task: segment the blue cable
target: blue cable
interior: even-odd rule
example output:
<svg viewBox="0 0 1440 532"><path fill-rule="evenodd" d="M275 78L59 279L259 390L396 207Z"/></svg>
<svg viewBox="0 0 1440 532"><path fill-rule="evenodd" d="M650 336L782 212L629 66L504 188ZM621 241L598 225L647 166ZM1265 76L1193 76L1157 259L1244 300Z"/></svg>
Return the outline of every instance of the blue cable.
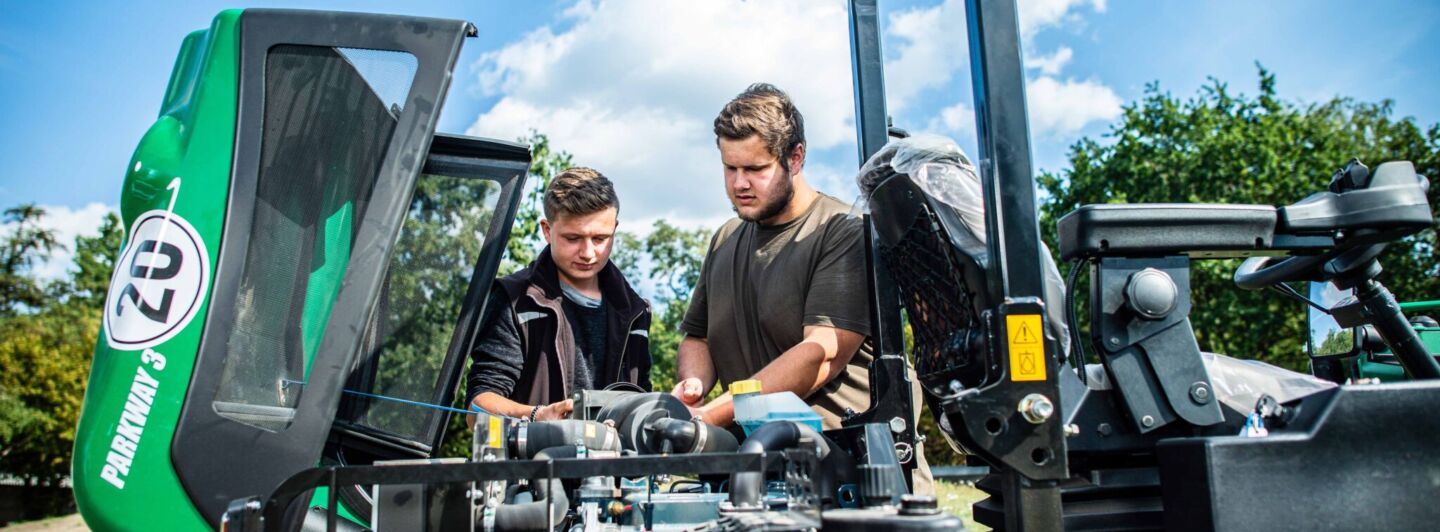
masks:
<svg viewBox="0 0 1440 532"><path fill-rule="evenodd" d="M357 391L348 389L342 389L342 392L358 396L377 399L415 406L434 409L454 413L465 414L482 413L487 415L505 418L510 418L510 416L497 415L489 412L474 403L470 403L470 410L460 409L416 401ZM307 384L303 381L299 381L288 379L282 379L288 384L298 384L302 385Z"/></svg>
<svg viewBox="0 0 1440 532"><path fill-rule="evenodd" d="M445 411L454 413L467 414L478 412L489 414L476 405L472 404L474 410L465 410L422 402L403 399L368 393L353 390L345 389L342 392L354 395L411 405Z"/></svg>

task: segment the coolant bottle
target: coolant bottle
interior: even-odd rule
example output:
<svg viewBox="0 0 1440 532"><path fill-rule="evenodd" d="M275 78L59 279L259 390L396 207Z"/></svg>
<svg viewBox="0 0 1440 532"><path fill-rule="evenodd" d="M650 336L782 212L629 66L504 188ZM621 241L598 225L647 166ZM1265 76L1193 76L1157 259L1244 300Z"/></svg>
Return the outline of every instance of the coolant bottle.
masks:
<svg viewBox="0 0 1440 532"><path fill-rule="evenodd" d="M729 389L734 402L735 420L742 428L747 436L760 426L771 421L784 420L804 423L819 431L823 430L821 418L805 402L792 392L788 391L767 394L761 393L761 382L757 380L745 380L732 383Z"/></svg>

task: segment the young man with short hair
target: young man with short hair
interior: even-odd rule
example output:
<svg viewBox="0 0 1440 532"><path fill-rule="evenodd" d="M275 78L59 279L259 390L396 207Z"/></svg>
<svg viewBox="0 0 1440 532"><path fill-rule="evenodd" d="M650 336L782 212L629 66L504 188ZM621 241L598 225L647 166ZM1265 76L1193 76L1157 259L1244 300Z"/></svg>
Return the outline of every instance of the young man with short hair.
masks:
<svg viewBox="0 0 1440 532"><path fill-rule="evenodd" d="M737 217L724 224L714 235L681 329L686 333L677 353L678 383L673 393L711 424L728 425L734 420L733 400L728 392L702 406L704 395L718 382L725 387L738 380L759 379L763 393L793 391L821 416L825 429L839 428L847 412L863 412L869 408L870 318L867 297L863 224L847 203L813 189L804 176L806 149L803 118L787 94L770 84L756 83L725 105L713 124L724 169L725 189ZM916 492L928 492L930 475L921 452L917 452Z"/></svg>
<svg viewBox="0 0 1440 532"><path fill-rule="evenodd" d="M619 203L610 180L591 168L575 167L556 175L544 193L541 230L548 245L527 268L497 280L487 305L487 317L471 355L473 363L468 376L469 402L490 413L535 420L563 419L574 407L569 397L573 390L602 388L624 382L634 389L651 390L648 333L651 317L648 303L638 296L616 266L609 261L617 225Z"/></svg>
<svg viewBox="0 0 1440 532"><path fill-rule="evenodd" d="M676 356L680 381L674 393L698 410L708 422L726 426L735 417L729 393L701 407L702 396L718 381L722 386L744 379L760 379L765 393L791 390L818 410L826 428L838 428L846 410L861 411L868 409L868 363L874 358L866 341L870 328L865 286L862 224L844 202L815 190L806 180L803 119L787 95L769 84L754 84L726 105L713 123L724 168L725 189L737 217L724 224L714 236L682 327L686 335Z"/></svg>

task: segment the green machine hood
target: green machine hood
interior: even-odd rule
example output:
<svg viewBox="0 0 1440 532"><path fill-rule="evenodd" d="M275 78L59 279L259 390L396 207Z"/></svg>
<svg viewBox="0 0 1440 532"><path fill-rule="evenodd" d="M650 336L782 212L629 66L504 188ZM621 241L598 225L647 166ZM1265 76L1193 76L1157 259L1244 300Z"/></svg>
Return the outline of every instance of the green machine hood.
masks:
<svg viewBox="0 0 1440 532"><path fill-rule="evenodd" d="M421 403L445 403L452 397L467 334L493 278L530 157L524 146L435 134L435 126L462 42L475 28L464 21L292 10L233 10L218 14L210 28L190 34L181 47L158 118L141 140L127 171L120 208L127 233L112 280L78 431L72 473L78 505L91 528L168 530L214 528L230 500L269 492L290 475L319 464L326 449L355 447L370 459L429 455L438 443L448 414L440 411L403 412L345 392L383 393Z"/></svg>

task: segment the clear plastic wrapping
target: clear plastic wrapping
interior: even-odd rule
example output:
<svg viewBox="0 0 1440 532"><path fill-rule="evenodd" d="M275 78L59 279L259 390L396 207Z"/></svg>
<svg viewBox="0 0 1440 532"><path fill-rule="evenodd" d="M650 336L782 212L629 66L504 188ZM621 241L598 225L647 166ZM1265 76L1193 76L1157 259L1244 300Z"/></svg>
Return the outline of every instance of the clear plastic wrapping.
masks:
<svg viewBox="0 0 1440 532"><path fill-rule="evenodd" d="M893 176L908 178L928 195L953 209L969 231L970 235L952 235L956 244L965 248L972 256L987 258L988 250L970 248L966 242L985 244L987 240L983 188L975 166L965 152L950 138L938 135L924 134L889 142L863 165L856 178L862 195L855 205L857 214L870 211L870 194L881 182ZM1068 356L1071 348L1070 333L1064 325L1064 283L1048 247L1042 242L1041 260L1045 278L1045 298L1052 332L1057 336L1064 355Z"/></svg>
<svg viewBox="0 0 1440 532"><path fill-rule="evenodd" d="M1335 383L1309 375L1285 369L1257 360L1242 360L1219 354L1201 353L1218 399L1227 406L1241 412L1251 412L1262 394L1268 394L1282 403L1334 387Z"/></svg>

